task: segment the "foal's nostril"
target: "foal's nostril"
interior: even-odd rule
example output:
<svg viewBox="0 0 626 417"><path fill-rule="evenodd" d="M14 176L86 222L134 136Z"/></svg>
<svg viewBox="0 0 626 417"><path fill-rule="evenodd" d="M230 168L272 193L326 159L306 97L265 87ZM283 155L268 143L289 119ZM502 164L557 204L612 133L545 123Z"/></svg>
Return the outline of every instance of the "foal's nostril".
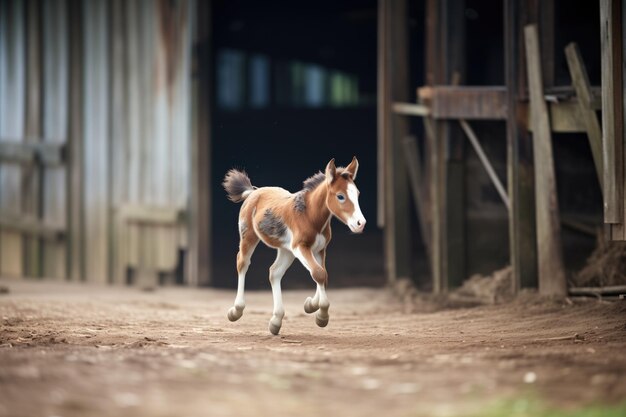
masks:
<svg viewBox="0 0 626 417"><path fill-rule="evenodd" d="M357 226L359 226L359 228L362 224L363 223L359 220L357 220Z"/></svg>

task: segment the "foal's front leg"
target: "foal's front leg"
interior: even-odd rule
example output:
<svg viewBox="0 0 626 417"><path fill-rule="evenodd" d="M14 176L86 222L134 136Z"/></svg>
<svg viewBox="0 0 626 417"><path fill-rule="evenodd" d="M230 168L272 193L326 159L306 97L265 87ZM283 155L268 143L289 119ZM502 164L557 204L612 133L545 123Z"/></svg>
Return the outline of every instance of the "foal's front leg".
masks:
<svg viewBox="0 0 626 417"><path fill-rule="evenodd" d="M304 309L307 314L313 313L319 310L320 286L318 285L316 289L315 295L312 297L307 297L304 304ZM325 248L317 253L313 252L316 262L321 265L324 270L326 270L325 264L326 252Z"/></svg>
<svg viewBox="0 0 626 417"><path fill-rule="evenodd" d="M295 255L310 273L317 286L316 295L312 298L307 298L305 305L305 312L313 312L319 309L316 315L316 324L320 327L324 327L328 324L329 318L328 312L330 304L326 294L326 285L328 277L326 270L320 263L323 259L318 260L321 255L315 256L310 247L304 246L299 246L294 252Z"/></svg>
<svg viewBox="0 0 626 417"><path fill-rule="evenodd" d="M269 329L272 334L277 335L279 332L282 325L282 320L285 314L282 300L281 285L281 281L286 271L291 265L294 259L294 255L288 250L279 248L277 251L277 256L275 261L271 266L269 272L269 279L271 283L274 305L273 315L269 323Z"/></svg>

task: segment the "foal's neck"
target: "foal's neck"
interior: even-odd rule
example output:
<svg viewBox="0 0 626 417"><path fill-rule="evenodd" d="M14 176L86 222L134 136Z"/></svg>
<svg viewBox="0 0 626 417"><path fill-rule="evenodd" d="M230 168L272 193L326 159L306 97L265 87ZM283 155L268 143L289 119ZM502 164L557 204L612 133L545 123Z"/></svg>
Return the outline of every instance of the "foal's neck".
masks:
<svg viewBox="0 0 626 417"><path fill-rule="evenodd" d="M328 190L328 185L324 182L306 194L308 194L307 208L306 213L309 220L317 231L320 233L328 221L331 214L327 206L326 201Z"/></svg>

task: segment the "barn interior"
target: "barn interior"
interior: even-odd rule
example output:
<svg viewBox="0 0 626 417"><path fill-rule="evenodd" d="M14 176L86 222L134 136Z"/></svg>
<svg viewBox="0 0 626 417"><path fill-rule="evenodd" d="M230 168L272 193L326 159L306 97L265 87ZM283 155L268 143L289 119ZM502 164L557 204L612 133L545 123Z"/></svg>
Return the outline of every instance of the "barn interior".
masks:
<svg viewBox="0 0 626 417"><path fill-rule="evenodd" d="M348 416L620 416L626 414L626 149L624 83L626 5L623 0L323 0L312 2L229 0L0 0L0 416L241 416L338 414ZM259 243L246 276L246 308L240 321L228 321L237 286L238 214L241 206L228 200L222 182L229 168L245 169L255 186L278 186L295 193L332 158L345 167L355 155L360 162L357 184L367 227L357 235L335 218L326 261L331 323L324 328L308 312L305 301L316 290L311 272L295 261L282 280L286 317L278 336L267 331L274 299L267 273L277 253Z"/></svg>

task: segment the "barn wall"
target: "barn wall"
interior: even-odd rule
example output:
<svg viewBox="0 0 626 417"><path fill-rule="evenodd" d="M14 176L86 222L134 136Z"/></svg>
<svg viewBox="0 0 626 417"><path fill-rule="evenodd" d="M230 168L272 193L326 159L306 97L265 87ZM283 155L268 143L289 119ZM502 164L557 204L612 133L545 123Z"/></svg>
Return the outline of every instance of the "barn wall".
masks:
<svg viewBox="0 0 626 417"><path fill-rule="evenodd" d="M0 160L0 216L14 216L26 219L21 206L28 206L34 230L38 231L45 225L61 231L61 239L47 239L4 227L0 229L0 275L23 276L27 273L58 278L68 278L70 254L69 236L83 242L81 260L72 277L97 282L126 282L127 266L171 275L179 262L179 250L187 247L187 216L190 188L191 95L191 33L192 1L61 0L39 1L0 0L0 140L22 142L36 136L45 143L67 144L71 125L79 127L72 136L70 163L52 166L24 165ZM70 79L70 63L78 56L81 82ZM71 105L76 102L81 109L78 123L72 123ZM69 33L74 32L80 27L80 41L71 49ZM23 202L23 195L39 197L38 206ZM21 174L24 169L32 170L36 168L35 181ZM70 204L73 208L72 216L81 217L79 222L69 216ZM77 85L79 93L71 95L70 87ZM82 173L77 181L72 170ZM40 266L24 269L33 262Z"/></svg>

